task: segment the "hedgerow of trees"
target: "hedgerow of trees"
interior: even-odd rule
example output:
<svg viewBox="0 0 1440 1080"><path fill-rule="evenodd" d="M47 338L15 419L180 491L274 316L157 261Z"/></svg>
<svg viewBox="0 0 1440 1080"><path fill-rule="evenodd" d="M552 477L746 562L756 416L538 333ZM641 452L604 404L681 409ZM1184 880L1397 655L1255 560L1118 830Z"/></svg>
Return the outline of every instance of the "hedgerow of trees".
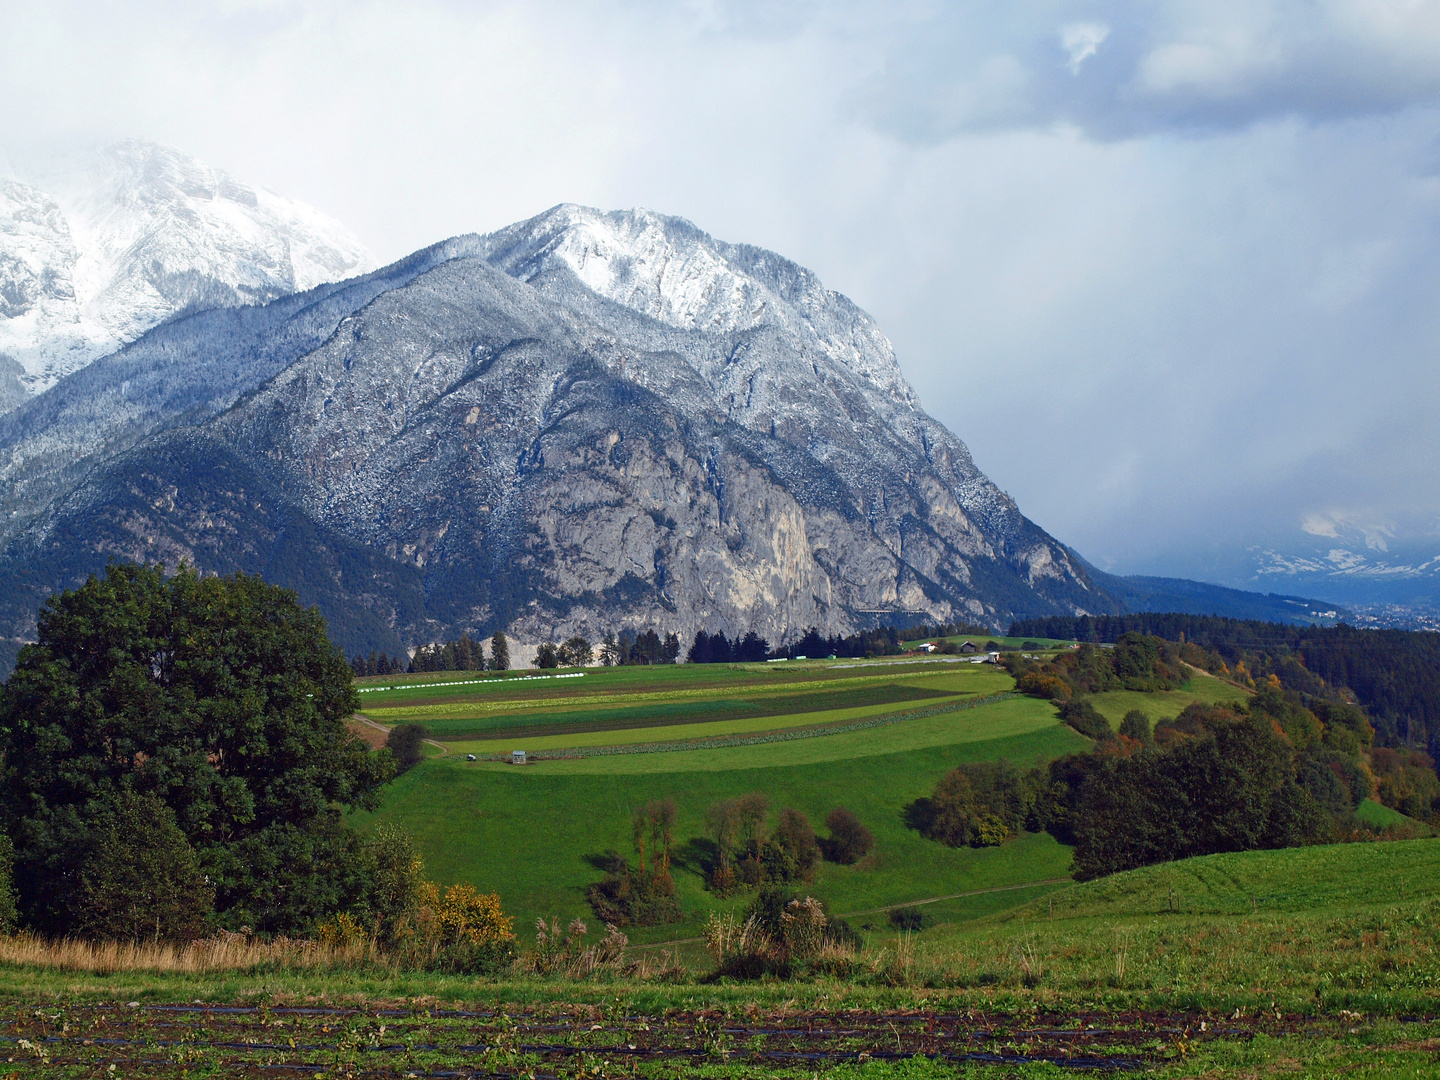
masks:
<svg viewBox="0 0 1440 1080"><path fill-rule="evenodd" d="M950 845L990 846L1004 843L1022 831L1048 830L1073 847L1076 877L1089 878L1158 862L1220 852L1304 845L1369 835L1354 813L1363 800L1375 797L1418 820L1440 821L1440 787L1429 756L1418 751L1372 750L1373 730L1360 708L1330 700L1307 705L1299 694L1285 690L1277 680L1266 682L1248 702L1221 706L1191 705L1175 719L1153 725L1136 709L1127 714L1116 733L1084 698L1072 698L1060 707L1081 729L1098 718L1094 749L1023 773L1005 762L964 764L944 776L931 796L907 807L907 822L929 837ZM1095 670L1084 658L1072 669L1083 676Z"/></svg>
<svg viewBox="0 0 1440 1080"><path fill-rule="evenodd" d="M832 836L820 839L807 816L796 808L781 807L773 828L768 825L769 799L763 792L754 792L712 804L705 817L713 844L714 857L707 873L712 891L723 894L745 886L764 886L811 882L822 854L838 862L854 862L868 853L873 846L873 837L849 810L837 809L826 818Z"/></svg>
<svg viewBox="0 0 1440 1080"><path fill-rule="evenodd" d="M610 852L605 879L589 888L588 899L597 916L612 926L656 925L683 920L683 913L678 902L671 866L678 809L672 800L665 798L635 809L632 814L632 841L638 857L638 867L631 866L627 859Z"/></svg>

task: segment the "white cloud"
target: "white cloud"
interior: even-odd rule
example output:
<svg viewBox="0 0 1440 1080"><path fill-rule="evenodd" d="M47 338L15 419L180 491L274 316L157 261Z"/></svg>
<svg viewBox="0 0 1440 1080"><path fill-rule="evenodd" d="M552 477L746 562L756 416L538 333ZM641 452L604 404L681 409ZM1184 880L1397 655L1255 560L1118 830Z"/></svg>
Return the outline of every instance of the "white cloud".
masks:
<svg viewBox="0 0 1440 1080"><path fill-rule="evenodd" d="M1096 53L1099 47L1110 34L1109 27L1099 23L1075 23L1062 27L1060 34L1061 45L1068 55L1067 66L1072 75L1078 75L1082 64Z"/></svg>

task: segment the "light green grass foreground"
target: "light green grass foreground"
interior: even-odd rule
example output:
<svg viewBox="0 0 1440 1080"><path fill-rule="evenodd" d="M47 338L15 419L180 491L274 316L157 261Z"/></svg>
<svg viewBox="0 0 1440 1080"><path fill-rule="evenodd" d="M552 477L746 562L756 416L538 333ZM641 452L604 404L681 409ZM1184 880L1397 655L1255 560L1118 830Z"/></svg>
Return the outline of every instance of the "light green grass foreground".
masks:
<svg viewBox="0 0 1440 1080"><path fill-rule="evenodd" d="M888 1011L900 1028L922 1010L964 1018L968 1029L1138 1028L1145 1036L1118 1049L1144 1058L1143 1075L1161 1078L1380 1078L1440 1076L1440 873L1440 841L1427 840L1220 855L1154 867L1060 890L1001 914L928 929L908 938L876 933L849 973L796 981L708 982L681 977L647 982L606 972L582 982L511 977L497 981L397 971L366 964L329 970L272 968L193 975L132 972L103 975L0 966L0 999L44 1007L43 1019L88 1002L158 1002L193 1001L280 1005L324 1002L401 1008L401 1018L359 1015L295 1041L325 1044L358 1030L360 1047L385 1022L391 1042L434 1044L444 1025L428 1030L435 1006L553 1015L561 1025L545 1041L558 1041L630 1017L707 1016L734 1024L765 1024L771 1016L804 1026L811 1009L833 1018L854 1010ZM596 1059L594 1075L744 1077L852 1076L860 1080L1074 1076L1059 1067L869 1061L792 1066L748 1062L745 1044L717 1045L714 1053L613 1071ZM102 1070L43 1073L15 1048L6 1048L0 1075L106 1075ZM302 1020L289 1015L260 1041L280 1044L301 1032ZM185 1075L227 1075L201 1068L209 1059L196 1051ZM462 1041L474 1043L484 1020L466 1020ZM178 1066L171 1073L125 1068L124 1076L182 1076ZM982 1048L1024 1054L1021 1040ZM878 1041L852 1043L854 1050L885 1050ZM415 1064L460 1065L460 1055ZM242 1051L235 1047L214 1056L234 1060Z"/></svg>
<svg viewBox="0 0 1440 1080"><path fill-rule="evenodd" d="M1065 888L984 919L935 925L912 939L916 966L932 984L975 987L1029 984L1062 998L1091 995L1172 1007L1271 1007L1286 1012L1346 1009L1367 1013L1434 1013L1440 1009L1440 840L1419 840L1224 854L1159 865Z"/></svg>

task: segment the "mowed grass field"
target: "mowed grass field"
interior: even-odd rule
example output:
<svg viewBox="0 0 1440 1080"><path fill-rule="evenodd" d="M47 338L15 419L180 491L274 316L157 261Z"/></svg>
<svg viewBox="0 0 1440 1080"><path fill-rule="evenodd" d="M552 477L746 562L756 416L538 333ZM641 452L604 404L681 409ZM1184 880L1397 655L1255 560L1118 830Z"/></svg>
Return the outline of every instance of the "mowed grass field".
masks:
<svg viewBox="0 0 1440 1080"><path fill-rule="evenodd" d="M1023 836L997 849L952 849L924 838L905 824L905 810L958 763L1005 759L1023 768L1086 748L1090 742L1060 722L1053 703L1021 696L995 697L1014 688L1008 674L988 664L888 661L586 669L582 678L488 680L456 686L433 676L365 680L364 714L382 724L416 719L439 733L444 751L393 782L377 812L355 816L361 829L387 821L413 834L435 881L465 881L496 892L526 932L538 917L590 917L584 891L602 878L607 851L632 856L631 811L659 799L673 799L679 809L675 878L686 921L670 926L627 930L637 944L695 937L709 913L744 907L751 895L717 898L705 888L704 873L714 854L705 813L716 802L758 790L769 798L772 824L781 807L801 809L821 834L828 811L842 806L855 812L877 838L874 853L853 867L823 863L808 891L865 925L885 926L885 908L967 892L933 909L954 919L973 919L1040 895L1069 874L1070 852L1048 835ZM1154 717L1231 689L1218 680L1197 681L1194 695L1178 691L1146 709ZM515 749L551 755L521 767L483 757ZM667 708L687 709L679 723L664 720Z"/></svg>

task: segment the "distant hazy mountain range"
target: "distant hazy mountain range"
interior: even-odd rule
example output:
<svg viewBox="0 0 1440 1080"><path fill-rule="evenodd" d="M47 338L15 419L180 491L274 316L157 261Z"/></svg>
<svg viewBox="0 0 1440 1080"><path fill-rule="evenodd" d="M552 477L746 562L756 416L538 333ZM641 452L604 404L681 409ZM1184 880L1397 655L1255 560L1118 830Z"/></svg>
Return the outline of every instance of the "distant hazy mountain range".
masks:
<svg viewBox="0 0 1440 1080"><path fill-rule="evenodd" d="M371 274L315 285L364 265L360 246L311 211L251 190L170 152L130 143L115 152L132 176L156 177L163 199L134 198L165 257L114 255L105 289L68 291L42 268L83 263L36 247L33 210L0 225L0 265L31 273L0 317L0 344L19 363L21 388L42 390L0 417L0 634L24 638L42 597L119 557L261 573L319 605L347 650L401 647L501 626L526 639L616 629L759 631L772 640L893 622L967 619L998 626L1026 615L1168 609L1306 620L1340 615L1334 606L1159 579L1123 579L1100 573L1034 524L975 467L963 443L923 411L874 320L802 268L767 250L719 242L680 218L562 206L488 236L459 236ZM98 361L87 355L173 313L182 312Z"/></svg>
<svg viewBox="0 0 1440 1080"><path fill-rule="evenodd" d="M1422 518L1376 523L1347 517L1315 515L1290 533L1265 537L1263 542L1212 555L1202 571L1208 577L1242 589L1267 591L1278 590L1325 596L1350 607L1362 621L1418 629L1440 629L1440 523Z"/></svg>

